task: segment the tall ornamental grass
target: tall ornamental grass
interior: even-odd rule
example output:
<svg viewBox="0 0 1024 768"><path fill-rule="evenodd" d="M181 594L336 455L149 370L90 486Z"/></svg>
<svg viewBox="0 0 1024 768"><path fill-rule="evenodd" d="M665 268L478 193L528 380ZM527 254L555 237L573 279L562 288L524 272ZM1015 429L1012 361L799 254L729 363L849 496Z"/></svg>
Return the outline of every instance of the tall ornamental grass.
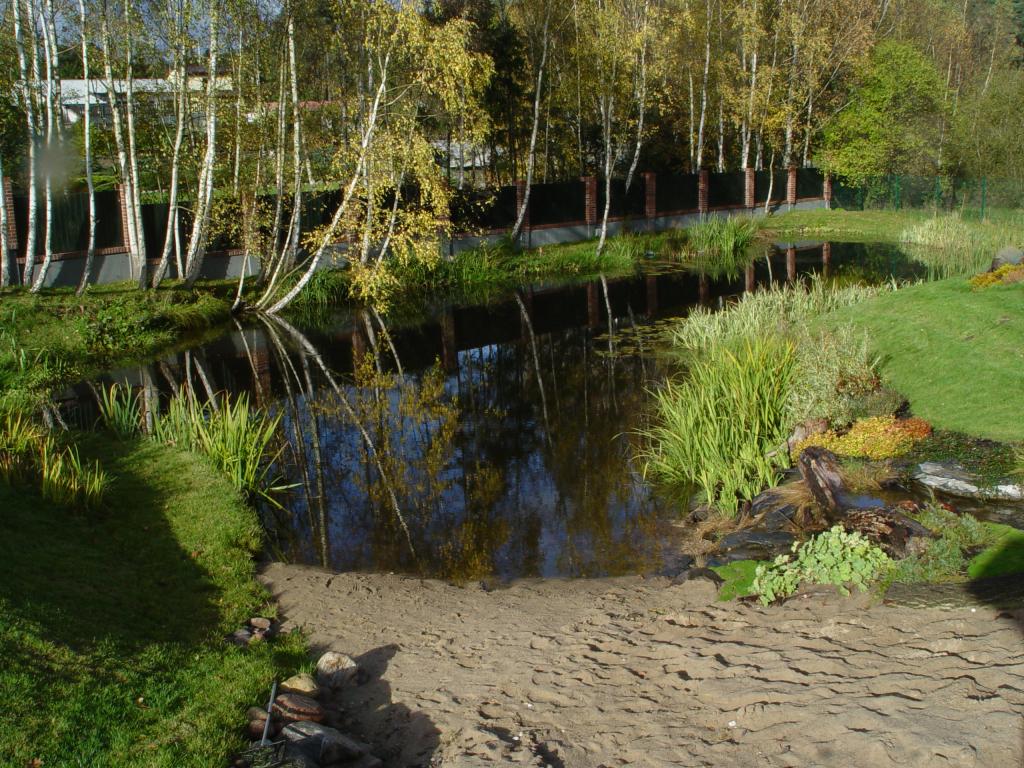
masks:
<svg viewBox="0 0 1024 768"><path fill-rule="evenodd" d="M901 233L900 240L911 247L910 252L913 257L927 266L933 279L972 275L988 269L993 258L1000 249L1009 246L1020 247L1022 242L1022 228L1018 222L1005 220L968 221L955 214L930 218L908 227Z"/></svg>
<svg viewBox="0 0 1024 768"><path fill-rule="evenodd" d="M7 412L0 423L0 480L8 485L26 485L36 488L44 498L62 507L85 511L93 511L101 507L110 485L110 478L97 462L90 464L82 460L75 446L67 444L22 413Z"/></svg>
<svg viewBox="0 0 1024 768"><path fill-rule="evenodd" d="M236 489L250 497L259 496L276 505L272 493L284 489L270 478L270 467L280 452L272 448L281 416L269 416L250 406L247 396L243 394L232 400L223 397L218 403L200 403L194 396L180 393L170 401L167 410L154 420L153 436L157 439L207 456L218 470L228 478Z"/></svg>
<svg viewBox="0 0 1024 768"><path fill-rule="evenodd" d="M751 499L765 487L775 484L789 457L772 451L785 439L787 398L795 369L796 355L792 343L768 336L746 339L739 343L714 342L691 365L684 380L668 383L654 393L658 419L645 432L647 446L644 457L647 473L674 488L696 488L706 502L734 515L741 499Z"/></svg>

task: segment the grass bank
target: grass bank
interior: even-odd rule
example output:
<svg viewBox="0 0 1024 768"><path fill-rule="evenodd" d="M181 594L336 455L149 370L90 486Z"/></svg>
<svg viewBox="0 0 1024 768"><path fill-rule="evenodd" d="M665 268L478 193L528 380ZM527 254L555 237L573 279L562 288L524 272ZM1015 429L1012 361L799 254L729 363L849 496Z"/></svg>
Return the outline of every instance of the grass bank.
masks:
<svg viewBox="0 0 1024 768"><path fill-rule="evenodd" d="M973 291L966 280L956 278L911 286L875 296L852 307L841 308L823 320L828 328L848 324L868 332L871 346L880 358L879 369L885 383L908 398L914 413L938 428L1001 441L1024 441L1024 420L1021 416L1021 393L1024 389L1024 284L992 287Z"/></svg>
<svg viewBox="0 0 1024 768"><path fill-rule="evenodd" d="M47 502L30 490L0 486L0 557L6 568L0 587L0 690L8 725L0 733L0 754L13 765L168 766L226 765L226 758L241 747L245 707L263 698L271 680L295 669L305 660L305 647L297 636L240 649L227 645L222 637L268 609L268 597L254 579L254 555L261 539L257 517L225 478L202 457L148 440L118 441L92 434L78 437L79 449L87 460L98 460L113 479L104 510L89 514L73 513Z"/></svg>
<svg viewBox="0 0 1024 768"><path fill-rule="evenodd" d="M72 289L51 289L35 296L21 289L6 289L0 293L0 411L29 407L54 389L80 379L128 358L149 355L189 340L229 318L232 284L210 283L192 290L172 286L155 291L140 291L130 284L115 284L91 287L83 297L76 297Z"/></svg>

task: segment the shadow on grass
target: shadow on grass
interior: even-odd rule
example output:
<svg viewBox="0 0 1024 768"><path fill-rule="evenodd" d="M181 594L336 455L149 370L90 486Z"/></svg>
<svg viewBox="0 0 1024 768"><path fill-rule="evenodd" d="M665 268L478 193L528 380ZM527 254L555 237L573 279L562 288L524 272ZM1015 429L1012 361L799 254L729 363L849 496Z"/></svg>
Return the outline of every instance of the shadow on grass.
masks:
<svg viewBox="0 0 1024 768"><path fill-rule="evenodd" d="M96 435L83 435L78 444L84 460L98 458L114 479L107 510L92 516L76 514L47 503L32 490L0 486L0 692L6 721L19 725L0 731L0 764L89 765L115 766L220 764L243 745L244 707L257 702L274 677L295 669L304 660L304 645L293 637L247 649L230 648L221 637L263 605L264 594L253 579L250 551L256 542L257 523L227 483L198 457L147 441L118 443Z"/></svg>
<svg viewBox="0 0 1024 768"><path fill-rule="evenodd" d="M21 620L37 625L39 635L83 653L110 642L127 649L155 642L195 642L208 635L218 622L215 585L189 552L183 551L166 518L158 489L135 473L128 457L132 444L112 443L103 450L102 465L118 469L109 509L90 517L53 507L28 489L0 487L0 505L5 511L0 521L0 558L9 572L0 582L0 596ZM86 447L82 455L96 455Z"/></svg>

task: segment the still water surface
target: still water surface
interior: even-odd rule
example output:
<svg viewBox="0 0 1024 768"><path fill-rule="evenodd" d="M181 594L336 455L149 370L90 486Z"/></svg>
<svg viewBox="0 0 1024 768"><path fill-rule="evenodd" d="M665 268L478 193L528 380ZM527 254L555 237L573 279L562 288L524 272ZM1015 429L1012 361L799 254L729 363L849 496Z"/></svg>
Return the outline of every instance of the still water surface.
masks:
<svg viewBox="0 0 1024 768"><path fill-rule="evenodd" d="M673 562L680 502L660 495L644 481L634 457L635 435L649 406L648 392L667 372L657 353L658 329L700 305L714 307L745 291L823 271L840 280L874 280L914 276L919 270L893 247L809 244L789 251L778 250L734 278L713 279L655 262L631 276L571 285L535 286L473 306L439 305L400 317L341 311L308 327L268 322L231 327L215 341L108 375L148 390L150 402L164 402L186 381L199 393L246 393L260 406L281 414L283 450L276 469L293 488L281 499L286 512L266 512L272 552L279 557L338 570L399 571L455 579L613 575L664 570ZM69 406L85 422L96 410L88 386L76 389Z"/></svg>

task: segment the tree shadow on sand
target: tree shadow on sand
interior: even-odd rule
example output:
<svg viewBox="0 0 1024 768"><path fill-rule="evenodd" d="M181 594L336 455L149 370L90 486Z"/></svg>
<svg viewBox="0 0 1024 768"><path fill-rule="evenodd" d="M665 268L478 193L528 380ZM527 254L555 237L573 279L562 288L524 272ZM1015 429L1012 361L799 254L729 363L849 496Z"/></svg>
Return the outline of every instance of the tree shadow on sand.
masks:
<svg viewBox="0 0 1024 768"><path fill-rule="evenodd" d="M393 701L391 684L384 678L391 660L401 651L399 645L391 644L374 649L354 658L359 668L358 685L346 688L341 695L340 702L346 714L346 727L357 737L371 746L373 753L382 760L387 768L428 768L440 743L440 731L426 713L413 711L405 705Z"/></svg>

